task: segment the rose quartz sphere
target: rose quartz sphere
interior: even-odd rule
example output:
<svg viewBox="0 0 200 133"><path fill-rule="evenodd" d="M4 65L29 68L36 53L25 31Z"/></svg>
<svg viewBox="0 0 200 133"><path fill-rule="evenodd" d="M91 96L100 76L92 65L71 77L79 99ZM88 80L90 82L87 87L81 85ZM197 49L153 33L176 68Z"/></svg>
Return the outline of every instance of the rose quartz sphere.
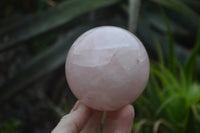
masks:
<svg viewBox="0 0 200 133"><path fill-rule="evenodd" d="M131 103L141 94L145 87L148 80L149 72L149 61L147 53L143 45L137 37L128 31L121 28L110 26L102 26L90 30L81 35L73 44L68 54L66 61L66 74L68 83L73 93L81 102L94 109L104 111L111 111L116 110L127 104Z"/></svg>

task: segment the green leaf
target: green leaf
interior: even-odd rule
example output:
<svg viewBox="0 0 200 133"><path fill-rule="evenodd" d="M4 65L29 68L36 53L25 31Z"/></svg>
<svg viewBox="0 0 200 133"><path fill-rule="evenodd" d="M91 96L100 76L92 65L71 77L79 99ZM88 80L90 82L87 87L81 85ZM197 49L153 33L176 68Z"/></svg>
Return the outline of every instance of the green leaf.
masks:
<svg viewBox="0 0 200 133"><path fill-rule="evenodd" d="M10 119L8 120L4 123L1 125L0 133L13 133L17 130L15 129L18 128L21 124L21 122L19 120L15 119Z"/></svg>
<svg viewBox="0 0 200 133"><path fill-rule="evenodd" d="M70 21L76 17L80 15L99 8L111 5L119 1L120 0L72 0L68 0L63 2L59 5L55 7L48 9L48 10L38 14L33 15L28 17L18 25L4 32L0 34L0 52L15 46L18 42L27 40L35 36L48 31L59 26L64 24Z"/></svg>
<svg viewBox="0 0 200 133"><path fill-rule="evenodd" d="M153 39L155 43L157 51L157 55L161 64L164 66L165 65L164 60L163 53L160 42L159 41L155 36Z"/></svg>
<svg viewBox="0 0 200 133"><path fill-rule="evenodd" d="M3 100L8 98L12 96L12 95L26 87L27 85L35 81L39 78L52 71L64 64L67 53L69 49L69 48L73 42L80 34L89 29L88 25L84 27L79 27L76 29L75 29L68 34L64 36L61 37L53 46L49 48L45 51L32 59L28 64L24 66L24 68L20 74L15 76L15 77L4 86L1 88L0 93L0 100Z"/></svg>
<svg viewBox="0 0 200 133"><path fill-rule="evenodd" d="M166 88L168 87L172 89L167 89L166 91L170 92L168 93L173 93L179 91L179 89L180 87L178 82L176 78L168 69L163 66L159 64L151 64L152 68L151 66L151 70L152 74L153 74L159 79L162 84L163 87Z"/></svg>
<svg viewBox="0 0 200 133"><path fill-rule="evenodd" d="M172 9L187 16L195 21L200 22L200 19L198 14L196 13L182 2L177 0L150 0L152 1L162 5L170 9Z"/></svg>
<svg viewBox="0 0 200 133"><path fill-rule="evenodd" d="M174 101L176 100L174 99L178 99L183 96L179 95L178 93L177 95L173 95L165 99L165 100L160 106L157 110L156 114L159 115L168 105Z"/></svg>
<svg viewBox="0 0 200 133"><path fill-rule="evenodd" d="M174 46L174 39L171 29L169 21L163 9L164 8L161 8L161 12L165 23L167 27L167 30L169 38L169 54L168 61L168 65L173 74L177 75L176 74L176 66L177 68L176 63L177 61L176 60Z"/></svg>
<svg viewBox="0 0 200 133"><path fill-rule="evenodd" d="M200 51L200 24L198 30L198 31L196 39L197 39L196 42L195 46L191 55L188 59L184 67L184 72L185 70L186 76L187 76L189 81L190 81L194 78L194 74L196 73L194 73L197 62L198 55Z"/></svg>
<svg viewBox="0 0 200 133"><path fill-rule="evenodd" d="M180 72L179 70L180 74L179 73L180 77L180 85L183 90L187 90L189 88L189 84L187 84L187 80L186 77L185 72L182 66L179 66Z"/></svg>

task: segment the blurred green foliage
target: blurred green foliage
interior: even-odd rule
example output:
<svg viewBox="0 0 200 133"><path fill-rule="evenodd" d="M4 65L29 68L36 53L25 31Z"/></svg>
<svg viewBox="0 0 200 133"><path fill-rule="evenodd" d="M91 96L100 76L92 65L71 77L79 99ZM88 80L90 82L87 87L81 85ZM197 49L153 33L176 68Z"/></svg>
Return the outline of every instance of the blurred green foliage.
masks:
<svg viewBox="0 0 200 133"><path fill-rule="evenodd" d="M141 39L145 46L152 61L151 66L151 73L149 83L145 92L135 103L136 113L136 123L133 127L135 133L142 132L164 132L184 133L189 132L196 133L200 131L199 127L200 117L200 87L199 83L200 67L200 33L197 33L200 23L200 0L93 0L25 0L21 0L17 1L13 0L1 0L0 7L0 88L0 106L2 106L0 123L6 123L0 127L0 132L11 132L19 125L6 121L10 118L15 118L20 119L20 125L19 132L27 132L34 128L33 132L49 132L56 124L60 116L69 111L71 105L73 105L75 99L66 85L64 70L64 65L67 52L72 43L80 34L93 27L104 25L113 25L129 29L133 32ZM48 123L46 119L50 115L53 122ZM45 117L40 119L33 117L34 115ZM50 112L43 115L41 110ZM137 8L132 4L138 4ZM136 29L129 28L134 26ZM17 108L16 112L12 111ZM31 122L28 125L27 121Z"/></svg>
<svg viewBox="0 0 200 133"><path fill-rule="evenodd" d="M1 129L0 133L14 133L18 126L19 127L20 126L20 122L19 121L14 119L11 119L9 120L2 125L1 124Z"/></svg>

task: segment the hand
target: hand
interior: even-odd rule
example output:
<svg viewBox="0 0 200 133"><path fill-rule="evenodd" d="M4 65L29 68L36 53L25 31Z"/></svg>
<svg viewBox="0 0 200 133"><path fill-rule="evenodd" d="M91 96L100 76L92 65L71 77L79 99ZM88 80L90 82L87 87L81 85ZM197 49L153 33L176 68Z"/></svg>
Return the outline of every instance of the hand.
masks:
<svg viewBox="0 0 200 133"><path fill-rule="evenodd" d="M53 133L99 133L99 130L101 123L103 112L94 110L91 109L86 106L79 101L78 101L73 108L70 113L64 116L63 117L55 128L52 132ZM122 108L116 111L107 112L106 117L104 121L103 133L130 133L131 131L132 126L134 117L134 110L132 106L131 105L127 105Z"/></svg>

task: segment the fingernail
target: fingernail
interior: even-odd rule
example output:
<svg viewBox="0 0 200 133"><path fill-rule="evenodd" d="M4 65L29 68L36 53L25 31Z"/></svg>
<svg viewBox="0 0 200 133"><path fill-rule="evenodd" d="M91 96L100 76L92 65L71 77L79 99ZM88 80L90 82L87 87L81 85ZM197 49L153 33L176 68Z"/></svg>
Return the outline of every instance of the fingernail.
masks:
<svg viewBox="0 0 200 133"><path fill-rule="evenodd" d="M114 133L122 133L120 131L116 130L115 129Z"/></svg>
<svg viewBox="0 0 200 133"><path fill-rule="evenodd" d="M87 108L84 104L80 103L79 103L77 108L76 109L77 111L87 109Z"/></svg>
<svg viewBox="0 0 200 133"><path fill-rule="evenodd" d="M77 109L80 104L80 101L77 101L74 106L71 110L70 113L76 111L74 110L78 110Z"/></svg>

